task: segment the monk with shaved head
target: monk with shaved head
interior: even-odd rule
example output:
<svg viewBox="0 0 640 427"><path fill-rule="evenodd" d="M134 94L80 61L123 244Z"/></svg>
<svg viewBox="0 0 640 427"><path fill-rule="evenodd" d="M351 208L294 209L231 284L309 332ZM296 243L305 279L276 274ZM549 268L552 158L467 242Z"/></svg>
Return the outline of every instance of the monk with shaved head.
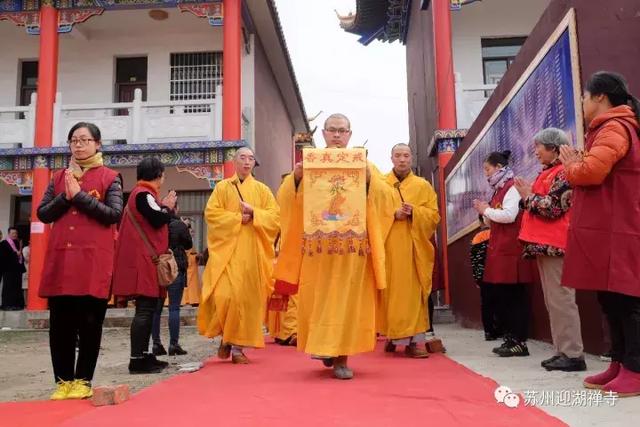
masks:
<svg viewBox="0 0 640 427"><path fill-rule="evenodd" d="M207 239L209 258L203 274L202 298L197 321L200 334L212 338L221 336L222 342L217 355L223 360L231 357L234 364L245 364L249 362L244 352L244 348L261 348L265 346L262 328L270 287L274 255L274 243L280 229L279 209L271 190L251 175L256 163L253 151L244 146L236 151L234 158L235 175L218 183L208 201L204 214L208 226Z"/></svg>

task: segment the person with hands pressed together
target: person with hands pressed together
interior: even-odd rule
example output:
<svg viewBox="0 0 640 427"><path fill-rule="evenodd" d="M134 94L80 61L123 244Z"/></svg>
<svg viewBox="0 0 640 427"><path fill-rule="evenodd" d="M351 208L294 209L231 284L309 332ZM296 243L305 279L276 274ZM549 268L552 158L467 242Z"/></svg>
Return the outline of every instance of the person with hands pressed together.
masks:
<svg viewBox="0 0 640 427"><path fill-rule="evenodd" d="M116 226L121 217L123 206L122 178L117 172L103 165L100 130L93 124L81 122L73 126L69 132L68 139L71 156L68 169L55 172L37 211L39 220L51 225L42 279L39 289L39 297L48 298L50 317L49 338L55 381L59 384L50 399L55 400L88 398L92 396L91 385L100 349L103 322L109 297L114 261ZM76 361L76 342L79 348Z"/></svg>
<svg viewBox="0 0 640 427"><path fill-rule="evenodd" d="M520 196L514 185L514 172L509 166L510 151L490 153L484 163L484 171L493 192L490 203L474 200L473 205L485 223L490 226L490 236L486 259L483 282L492 286L497 307L499 323L503 326L505 334L503 344L499 347L494 348L493 352L501 357L528 356L529 352L526 343L528 335L528 301L526 285L532 282L533 274L531 262L522 258L522 245L518 239L522 215L519 205Z"/></svg>
<svg viewBox="0 0 640 427"><path fill-rule="evenodd" d="M524 243L524 257L536 260L546 307L548 311L553 345L556 354L540 363L547 371L586 371L581 333L581 325L579 312L575 299L575 290L562 286L561 279L569 225L572 190L559 157L560 150L569 145L568 137L562 129L548 128L537 133L534 137L535 153L543 168L533 185L516 176L514 186L521 196L524 213L519 239Z"/></svg>
<svg viewBox="0 0 640 427"><path fill-rule="evenodd" d="M386 177L386 181L393 190L394 205L398 207L394 216L395 220L385 244L386 250L386 266L387 288L379 292L378 331L388 339L385 351L394 353L397 345L405 345L405 355L414 358L425 358L429 355L424 347L427 337L426 333L431 322L428 310L428 301L431 291L435 252L431 239L440 220L438 210L436 193L427 181L413 174L411 168L413 159L410 147L406 144L397 144L392 149L391 157L393 169Z"/></svg>
<svg viewBox="0 0 640 427"><path fill-rule="evenodd" d="M160 202L159 194L165 179L164 166L158 158L146 157L137 166L137 182L129 197L120 227L116 248L113 283L113 292L115 296L135 299L136 310L131 326L131 355L128 369L131 374L158 373L168 366L167 362L157 360L155 356L148 352L154 315L159 299L164 300L166 296L166 290L160 287L154 256L166 253L169 248L168 224L172 217L171 212L175 207L177 199L176 192L172 190Z"/></svg>
<svg viewBox="0 0 640 427"><path fill-rule="evenodd" d="M217 183L204 212L208 227L207 237L209 256L202 278L202 294L197 321L199 333L210 338L221 336L222 340L217 356L224 360L231 357L233 364L248 364L249 360L244 353L244 348L264 348L263 324L268 296L273 288L272 283L273 261L275 257L274 244L280 229L280 210L270 189L251 175L255 166L255 155L249 147L237 149L234 159L236 175Z"/></svg>
<svg viewBox="0 0 640 427"><path fill-rule="evenodd" d="M597 388L623 396L640 395L640 264L637 257L640 252L640 192L638 188L640 181L640 101L631 94L624 78L616 73L601 71L592 75L586 84L583 96L583 113L587 130L583 156L570 147L561 147L560 158L566 171L567 179L574 189L573 205L562 279L563 285L577 289L597 291L598 300L609 324L612 349L610 366L602 373L588 377L583 381L587 388Z"/></svg>

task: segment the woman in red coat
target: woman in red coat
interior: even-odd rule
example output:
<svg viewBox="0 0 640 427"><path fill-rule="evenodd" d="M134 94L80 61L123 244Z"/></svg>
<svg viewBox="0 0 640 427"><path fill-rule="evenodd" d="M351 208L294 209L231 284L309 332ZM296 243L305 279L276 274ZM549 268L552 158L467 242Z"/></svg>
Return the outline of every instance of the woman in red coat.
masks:
<svg viewBox="0 0 640 427"><path fill-rule="evenodd" d="M101 135L99 129L91 123L77 123L68 133L68 142L71 152L71 161L68 169L55 172L37 211L38 218L45 223L52 223L39 295L48 299L50 314L50 345L54 374L58 387L50 398L54 400L87 398L92 396L91 383L100 349L102 328L110 292L115 242L115 225L121 217L123 201L122 180L118 173L103 166L102 154L98 151L101 145ZM76 341L79 349L76 362Z"/></svg>
<svg viewBox="0 0 640 427"><path fill-rule="evenodd" d="M640 247L640 138L638 134L640 127L640 101L630 94L624 78L618 74L607 72L597 72L589 79L583 97L584 122L588 124L585 146L586 154L582 156L567 147L562 147L560 158L565 167L567 178L574 188L574 196L563 275L563 285L574 288L597 291L600 304L609 322L612 345L612 361L606 372L585 378L585 386L615 392L620 396L640 395L640 263L638 259Z"/></svg>
<svg viewBox="0 0 640 427"><path fill-rule="evenodd" d="M510 151L491 153L484 162L484 171L494 192L490 203L474 200L474 207L483 217L484 222L490 226L490 238L486 258L483 282L493 287L493 298L496 302L499 321L505 333L503 345L492 350L501 357L529 356L526 342L528 335L528 300L526 284L532 283L532 267L531 262L522 258L523 247L518 238L522 216L522 212L519 205L521 198L514 185L514 173L508 165Z"/></svg>
<svg viewBox="0 0 640 427"><path fill-rule="evenodd" d="M131 326L131 355L129 370L131 374L159 372L169 364L158 360L148 351L154 313L159 299L165 299L165 291L160 288L155 264L150 253L133 221L137 223L157 255L168 251L168 224L172 218L171 211L176 205L176 192L172 191L160 202L158 198L160 188L164 181L164 167L159 159L150 157L142 160L137 167L137 183L129 197L120 228L116 249L113 284L113 295L131 297L136 299L136 311Z"/></svg>

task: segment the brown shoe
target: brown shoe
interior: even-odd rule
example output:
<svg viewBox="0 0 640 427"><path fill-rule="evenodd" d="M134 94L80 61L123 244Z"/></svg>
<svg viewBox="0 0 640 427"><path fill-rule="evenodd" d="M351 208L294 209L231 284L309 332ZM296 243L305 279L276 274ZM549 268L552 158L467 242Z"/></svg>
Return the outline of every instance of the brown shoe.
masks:
<svg viewBox="0 0 640 427"><path fill-rule="evenodd" d="M426 342L426 350L430 353L446 353L446 350L442 342L439 338L434 338Z"/></svg>
<svg viewBox="0 0 640 427"><path fill-rule="evenodd" d="M384 352L387 353L395 353L396 351L396 346L390 339L385 345Z"/></svg>
<svg viewBox="0 0 640 427"><path fill-rule="evenodd" d="M229 358L231 354L231 345L227 344L221 344L219 349L217 355L219 359L225 360Z"/></svg>
<svg viewBox="0 0 640 427"><path fill-rule="evenodd" d="M242 353L238 354L233 354L232 357L232 363L235 364L249 364L249 362L248 358Z"/></svg>
<svg viewBox="0 0 640 427"><path fill-rule="evenodd" d="M416 344L412 344L410 345L405 347L405 355L411 358L427 358L429 357L429 353L424 349L420 348L418 348Z"/></svg>
<svg viewBox="0 0 640 427"><path fill-rule="evenodd" d="M297 334L293 334L291 337L288 345L296 347L297 345Z"/></svg>

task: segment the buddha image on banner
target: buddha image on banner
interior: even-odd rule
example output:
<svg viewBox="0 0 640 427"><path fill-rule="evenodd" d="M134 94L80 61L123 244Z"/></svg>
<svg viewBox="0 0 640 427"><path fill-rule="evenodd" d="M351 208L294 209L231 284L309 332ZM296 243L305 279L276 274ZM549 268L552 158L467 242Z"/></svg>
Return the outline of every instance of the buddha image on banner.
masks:
<svg viewBox="0 0 640 427"><path fill-rule="evenodd" d="M303 164L305 180L304 193L304 248L309 253L327 251L328 254L339 254L360 252L366 241L366 154L364 149L303 149Z"/></svg>

